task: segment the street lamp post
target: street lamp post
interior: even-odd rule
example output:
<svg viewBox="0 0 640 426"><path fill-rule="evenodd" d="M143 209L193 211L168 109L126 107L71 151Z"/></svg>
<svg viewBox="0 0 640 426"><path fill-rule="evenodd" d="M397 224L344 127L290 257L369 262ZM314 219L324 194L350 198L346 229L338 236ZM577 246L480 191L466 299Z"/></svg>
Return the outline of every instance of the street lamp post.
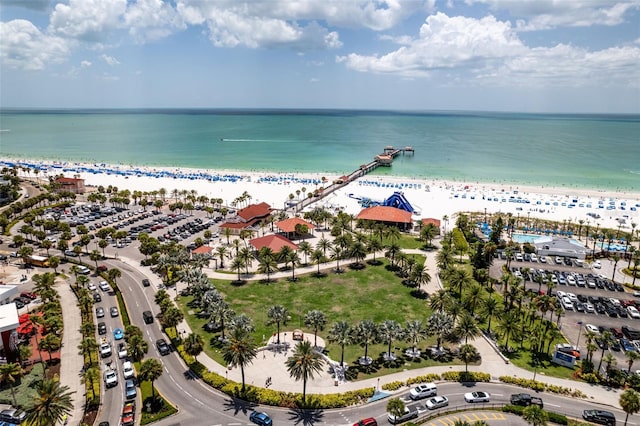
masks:
<svg viewBox="0 0 640 426"><path fill-rule="evenodd" d="M576 344L576 348L579 348L579 344L581 335L582 327L583 322L582 321L578 321L577 323L579 326L580 327L579 330L578 338Z"/></svg>

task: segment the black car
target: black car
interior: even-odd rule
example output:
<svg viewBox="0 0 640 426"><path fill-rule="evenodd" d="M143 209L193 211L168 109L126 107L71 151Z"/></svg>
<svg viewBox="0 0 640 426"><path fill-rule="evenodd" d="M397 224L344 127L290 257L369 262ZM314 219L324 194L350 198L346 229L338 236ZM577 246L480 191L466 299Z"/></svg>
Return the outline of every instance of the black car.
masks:
<svg viewBox="0 0 640 426"><path fill-rule="evenodd" d="M169 354L171 351L169 346L165 340L163 339L158 339L156 342L156 346L160 355L164 356Z"/></svg>
<svg viewBox="0 0 640 426"><path fill-rule="evenodd" d="M147 279L143 279L142 281L142 285L145 287L149 287L150 285L150 281Z"/></svg>
<svg viewBox="0 0 640 426"><path fill-rule="evenodd" d="M588 421L598 424L616 426L616 419L614 414L610 412L602 410L583 410L583 418Z"/></svg>
<svg viewBox="0 0 640 426"><path fill-rule="evenodd" d="M94 292L92 295L94 302L101 302L101 296L98 292Z"/></svg>
<svg viewBox="0 0 640 426"><path fill-rule="evenodd" d="M105 322L99 322L97 326L98 332L99 335L103 335L107 333L107 328Z"/></svg>
<svg viewBox="0 0 640 426"><path fill-rule="evenodd" d="M144 311L142 315L143 315L143 319L145 323L145 324L149 324L153 323L154 319L153 315L151 311Z"/></svg>

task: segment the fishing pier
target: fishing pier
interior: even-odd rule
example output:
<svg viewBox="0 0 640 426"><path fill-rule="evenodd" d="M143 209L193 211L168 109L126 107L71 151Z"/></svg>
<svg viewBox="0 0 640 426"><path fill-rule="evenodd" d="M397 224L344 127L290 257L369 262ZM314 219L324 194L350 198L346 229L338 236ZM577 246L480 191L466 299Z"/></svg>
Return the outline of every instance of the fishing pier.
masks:
<svg viewBox="0 0 640 426"><path fill-rule="evenodd" d="M311 204L319 201L333 192L347 185L354 180L369 173L379 167L390 167L394 159L400 154L404 155L407 154L414 155L415 151L413 147L409 146L402 148L396 148L392 146L386 146L381 154L376 155L372 161L366 164L362 164L359 168L355 170L348 175L345 175L337 179L330 185L324 188L319 188L313 192L313 197L305 199L295 205L295 210L300 211Z"/></svg>

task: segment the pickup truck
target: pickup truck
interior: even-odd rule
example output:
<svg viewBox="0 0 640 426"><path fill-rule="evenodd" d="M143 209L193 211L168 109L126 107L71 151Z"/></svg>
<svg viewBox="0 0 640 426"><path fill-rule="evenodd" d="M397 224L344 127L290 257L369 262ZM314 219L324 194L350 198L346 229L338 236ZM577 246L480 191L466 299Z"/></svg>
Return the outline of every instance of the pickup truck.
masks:
<svg viewBox="0 0 640 426"><path fill-rule="evenodd" d="M512 394L510 398L510 403L514 405L526 406L533 405L537 405L541 408L543 408L543 402L540 398L531 396L530 394L524 393L520 393L518 394Z"/></svg>

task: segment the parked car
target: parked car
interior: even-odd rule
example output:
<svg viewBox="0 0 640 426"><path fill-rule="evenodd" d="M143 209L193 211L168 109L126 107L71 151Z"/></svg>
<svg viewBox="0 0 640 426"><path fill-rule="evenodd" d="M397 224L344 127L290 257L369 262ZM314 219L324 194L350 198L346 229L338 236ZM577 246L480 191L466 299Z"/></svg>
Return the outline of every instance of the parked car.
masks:
<svg viewBox="0 0 640 426"><path fill-rule="evenodd" d="M273 424L272 420L267 414L263 412L253 411L250 415L250 421L258 425L263 426L270 426Z"/></svg>
<svg viewBox="0 0 640 426"><path fill-rule="evenodd" d="M464 398L466 402L470 403L489 402L490 400L490 394L486 392L480 391L478 391L474 392L465 393Z"/></svg>
<svg viewBox="0 0 640 426"><path fill-rule="evenodd" d="M8 408L0 411L0 421L6 422L10 424L14 424L18 425L22 423L26 417L26 412L18 408Z"/></svg>
<svg viewBox="0 0 640 426"><path fill-rule="evenodd" d="M112 369L109 369L104 372L103 376L106 388L107 387L108 388L112 387L117 386L118 382L118 377L116 371Z"/></svg>
<svg viewBox="0 0 640 426"><path fill-rule="evenodd" d="M388 419L389 423L394 424L399 424L418 417L419 413L417 407L405 407L404 413L400 416L396 416L388 412Z"/></svg>
<svg viewBox="0 0 640 426"><path fill-rule="evenodd" d="M92 295L94 302L98 303L102 301L101 296L98 292L94 292Z"/></svg>
<svg viewBox="0 0 640 426"><path fill-rule="evenodd" d="M99 349L100 350L100 354L102 358L106 358L112 355L112 351L111 346L105 339L103 339Z"/></svg>
<svg viewBox="0 0 640 426"><path fill-rule="evenodd" d="M96 310L96 317L99 318L103 318L105 315L104 308L102 307L97 307Z"/></svg>
<svg viewBox="0 0 640 426"><path fill-rule="evenodd" d="M111 289L109 285L106 281L100 281L99 286L100 289L105 292L109 292Z"/></svg>
<svg viewBox="0 0 640 426"><path fill-rule="evenodd" d="M117 317L119 315L118 308L114 306L110 308L110 313L111 317Z"/></svg>
<svg viewBox="0 0 640 426"><path fill-rule="evenodd" d="M438 396L427 399L425 405L427 409L432 410L448 406L449 402L447 397L445 396Z"/></svg>
<svg viewBox="0 0 640 426"><path fill-rule="evenodd" d="M130 379L134 377L135 373L133 366L133 364L129 361L124 361L122 365L123 377L126 379Z"/></svg>
<svg viewBox="0 0 640 426"><path fill-rule="evenodd" d="M357 421L359 422L354 423L353 426L377 426L377 421L374 419L376 418L369 417L371 418L367 418Z"/></svg>
<svg viewBox="0 0 640 426"><path fill-rule="evenodd" d="M413 400L416 400L432 396L437 395L437 386L433 383L429 383L425 384L421 384L411 389L409 397Z"/></svg>
<svg viewBox="0 0 640 426"><path fill-rule="evenodd" d="M128 356L128 352L126 343L124 342L122 342L118 344L118 357L121 359L123 359L127 357Z"/></svg>
<svg viewBox="0 0 640 426"><path fill-rule="evenodd" d="M137 391L135 383L133 379L127 379L125 383L125 399L128 400L135 399L137 395Z"/></svg>
<svg viewBox="0 0 640 426"><path fill-rule="evenodd" d="M121 328L117 328L113 330L114 340L122 340L124 337L124 333L122 329Z"/></svg>
<svg viewBox="0 0 640 426"><path fill-rule="evenodd" d="M107 333L107 328L105 322L99 322L97 325L98 333L99 335L103 335Z"/></svg>

